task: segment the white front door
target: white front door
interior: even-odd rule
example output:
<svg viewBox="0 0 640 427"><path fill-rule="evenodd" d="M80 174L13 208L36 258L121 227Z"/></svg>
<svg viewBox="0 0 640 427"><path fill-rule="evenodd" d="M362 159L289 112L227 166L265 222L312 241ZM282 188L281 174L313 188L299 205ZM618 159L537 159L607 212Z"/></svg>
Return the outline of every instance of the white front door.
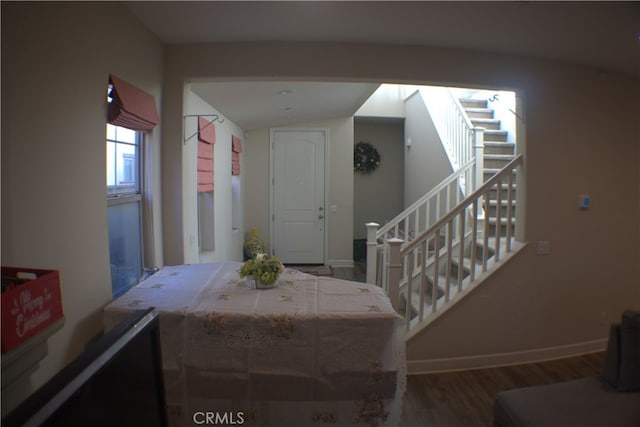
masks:
<svg viewBox="0 0 640 427"><path fill-rule="evenodd" d="M326 132L321 130L283 130L272 131L272 231L271 236L272 252L285 263L296 264L324 264L325 228L324 181Z"/></svg>

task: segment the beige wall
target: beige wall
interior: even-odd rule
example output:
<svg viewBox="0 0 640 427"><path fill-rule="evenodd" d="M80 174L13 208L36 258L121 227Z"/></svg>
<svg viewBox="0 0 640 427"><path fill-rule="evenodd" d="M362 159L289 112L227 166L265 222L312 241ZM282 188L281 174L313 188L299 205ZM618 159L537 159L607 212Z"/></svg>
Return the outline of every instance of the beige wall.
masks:
<svg viewBox="0 0 640 427"><path fill-rule="evenodd" d="M269 163L270 131L266 129L249 130L244 149L244 168L243 173L245 181L245 238L249 238L252 229L256 228L266 247L270 247L270 240L269 231L270 227L269 216L270 197L269 174Z"/></svg>
<svg viewBox="0 0 640 427"><path fill-rule="evenodd" d="M328 129L328 147L326 187L327 227L328 237L327 262L333 265L351 265L353 260L352 250L353 220L353 118L338 118L297 124L287 128L295 128ZM246 217L245 228L248 234L254 227L258 229L264 242L268 247L270 242L269 227L269 156L270 136L269 129L259 129L249 132L245 152L246 171L245 178L245 207ZM336 212L330 212L329 206L336 205Z"/></svg>
<svg viewBox="0 0 640 427"><path fill-rule="evenodd" d="M100 310L110 299L104 164L105 85L110 71L162 98L162 130L155 129L150 139L156 148L162 134L162 219L158 213L154 224L161 224L166 263L183 263L182 124L184 83L190 78L347 80L410 83L440 82L449 85L514 89L523 92L526 122L527 240L550 240L551 254L537 257L529 246L472 297L458 306L408 347L408 356L421 361L441 357L512 352L583 342L606 337L608 322L617 320L623 307L640 306L640 245L640 180L638 79L565 64L459 50L398 46L310 43L243 43L166 47L163 61L163 47L117 3L20 3L2 2L2 263L60 269L68 324L50 341L51 353L33 379L39 386L68 360L100 329ZM331 153L341 160L330 188L340 213L349 216L331 229L331 253L338 259L349 259L353 229L348 206L352 199L351 148L347 143ZM591 195L594 207L586 212L577 211L576 196L585 193ZM347 119L336 125L345 135L352 131L352 124ZM265 184L249 170L245 177L258 187ZM247 160L245 168L263 161L259 155ZM245 222L249 229L255 219L248 214ZM338 235L349 241L344 247ZM160 202L157 190L153 202Z"/></svg>
<svg viewBox="0 0 640 427"><path fill-rule="evenodd" d="M404 117L404 101L407 96L407 89L403 86L391 84L381 84L377 89L364 103L356 112L354 116L361 117L376 117L399 118Z"/></svg>
<svg viewBox="0 0 640 427"><path fill-rule="evenodd" d="M102 330L101 308L111 300L105 177L105 129L107 113L106 90L110 72L155 95L160 109L163 47L151 34L139 25L119 3L24 3L2 2L2 265L58 269L60 273L66 322L64 328L49 340L49 355L31 378L35 387L42 384L83 349L88 340ZM155 129L149 139L151 157L158 163L160 128ZM162 263L161 234L156 235L156 266ZM159 203L159 182L152 182L150 198ZM162 223L157 206L154 223ZM156 181L161 171L156 167Z"/></svg>
<svg viewBox="0 0 640 427"><path fill-rule="evenodd" d="M532 63L529 78L522 82L525 105L526 137L527 224L526 236L529 241L550 240L551 254L544 256L535 255L535 244L528 247L485 286L476 291L473 298L463 302L408 346L408 356L414 360L429 360L452 357L472 357L518 352L535 354L535 349L549 349L549 355L567 346L577 349L588 348L590 342L607 337L609 323L619 321L623 308L640 307L639 289L640 283L637 260L640 214L636 198L637 164L640 143L638 131L640 112L633 100L638 94L638 83L616 75L586 69ZM587 211L578 210L577 199L580 194L591 195L593 207Z"/></svg>
<svg viewBox="0 0 640 427"><path fill-rule="evenodd" d="M551 241L551 254L537 257L530 245L475 295L440 321L431 331L409 345L408 356L422 361L431 358L528 350L589 341L606 337L608 322L616 320L625 306L639 305L640 274L638 268L640 207L638 201L639 131L638 80L619 74L566 64L460 50L398 46L310 43L236 43L228 44L169 47L167 66L179 70L168 85L173 85L184 76L250 79L263 78L283 80L288 78L428 83L514 90L523 94L526 125L527 239ZM577 195L590 194L594 204L590 211L582 212L577 209ZM605 322L599 321L605 312ZM451 336L457 336L453 346Z"/></svg>
<svg viewBox="0 0 640 427"><path fill-rule="evenodd" d="M406 148L404 162L405 166L404 177L405 192L404 197L404 203L407 208L450 175L453 171L448 157L422 97L417 91L406 100L405 107L406 114L405 127L405 139L411 139L411 146Z"/></svg>
<svg viewBox="0 0 640 427"><path fill-rule="evenodd" d="M242 261L243 229L233 230L232 179L239 180L242 188L243 176L231 177L231 156L232 134L244 140L244 131L226 117L223 122L215 121L216 142L214 146L214 165L215 187L213 194L213 212L209 211L206 219L198 214L196 163L197 149L197 135L183 143L182 147L183 159L183 243L185 250L183 263L190 263L224 261ZM185 86L184 115L195 115L220 114L218 111L192 92L188 84ZM213 227L213 248L203 256L200 256L198 219L209 222L208 226ZM186 120L185 133L186 139L197 133L197 118L191 117ZM242 218L243 210L234 213ZM208 120L213 120L213 117L204 117ZM244 156L241 152L241 163Z"/></svg>

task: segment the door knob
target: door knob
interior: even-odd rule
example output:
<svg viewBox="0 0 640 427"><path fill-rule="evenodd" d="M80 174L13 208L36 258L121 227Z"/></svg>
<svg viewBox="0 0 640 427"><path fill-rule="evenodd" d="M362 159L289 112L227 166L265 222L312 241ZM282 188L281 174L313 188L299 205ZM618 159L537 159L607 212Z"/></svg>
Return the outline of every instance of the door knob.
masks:
<svg viewBox="0 0 640 427"><path fill-rule="evenodd" d="M322 219L325 217L323 215L319 215L318 218L318 219Z"/></svg>
<svg viewBox="0 0 640 427"><path fill-rule="evenodd" d="M323 211L323 207L319 207L319 211Z"/></svg>

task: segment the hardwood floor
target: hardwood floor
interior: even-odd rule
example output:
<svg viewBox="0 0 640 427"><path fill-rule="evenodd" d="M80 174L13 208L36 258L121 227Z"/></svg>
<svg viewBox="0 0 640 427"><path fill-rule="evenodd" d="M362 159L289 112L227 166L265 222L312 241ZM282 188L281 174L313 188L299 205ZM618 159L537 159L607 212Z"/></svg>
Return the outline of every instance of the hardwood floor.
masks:
<svg viewBox="0 0 640 427"><path fill-rule="evenodd" d="M407 389L404 401L401 427L490 427L493 422L492 412L494 399L498 392L507 389L552 383L599 375L604 359L604 353L594 353L575 357L530 364L444 373L417 375L410 375L407 379ZM334 277L341 279L366 282L366 264L357 262L353 268L334 267Z"/></svg>
<svg viewBox="0 0 640 427"><path fill-rule="evenodd" d="M552 383L598 375L601 369L605 353L596 353L581 356L545 362L514 366L436 374L408 376L401 427L487 427L492 425L493 421L492 413L495 396L499 391L513 388Z"/></svg>
<svg viewBox="0 0 640 427"><path fill-rule="evenodd" d="M340 279L361 282L366 282L366 263L360 262L355 262L353 267L332 267L334 274L334 278Z"/></svg>

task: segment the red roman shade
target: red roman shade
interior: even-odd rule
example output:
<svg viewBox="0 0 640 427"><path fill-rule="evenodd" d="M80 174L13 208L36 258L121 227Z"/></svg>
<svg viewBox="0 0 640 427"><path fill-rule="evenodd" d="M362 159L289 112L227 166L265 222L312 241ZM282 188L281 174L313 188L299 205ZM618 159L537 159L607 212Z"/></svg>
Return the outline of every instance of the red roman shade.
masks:
<svg viewBox="0 0 640 427"><path fill-rule="evenodd" d="M109 82L112 86L112 90L110 95L112 99L108 106L108 123L119 126L138 131L151 131L160 121L155 102L155 97L148 93L115 76L110 75Z"/></svg>
<svg viewBox="0 0 640 427"><path fill-rule="evenodd" d="M240 138L236 136L232 136L232 175L240 175L240 154L242 151L242 144Z"/></svg>
<svg viewBox="0 0 640 427"><path fill-rule="evenodd" d="M197 160L197 192L208 192L214 190L214 177L213 172L214 150L213 144L215 143L215 125L202 117L198 117L198 137Z"/></svg>

